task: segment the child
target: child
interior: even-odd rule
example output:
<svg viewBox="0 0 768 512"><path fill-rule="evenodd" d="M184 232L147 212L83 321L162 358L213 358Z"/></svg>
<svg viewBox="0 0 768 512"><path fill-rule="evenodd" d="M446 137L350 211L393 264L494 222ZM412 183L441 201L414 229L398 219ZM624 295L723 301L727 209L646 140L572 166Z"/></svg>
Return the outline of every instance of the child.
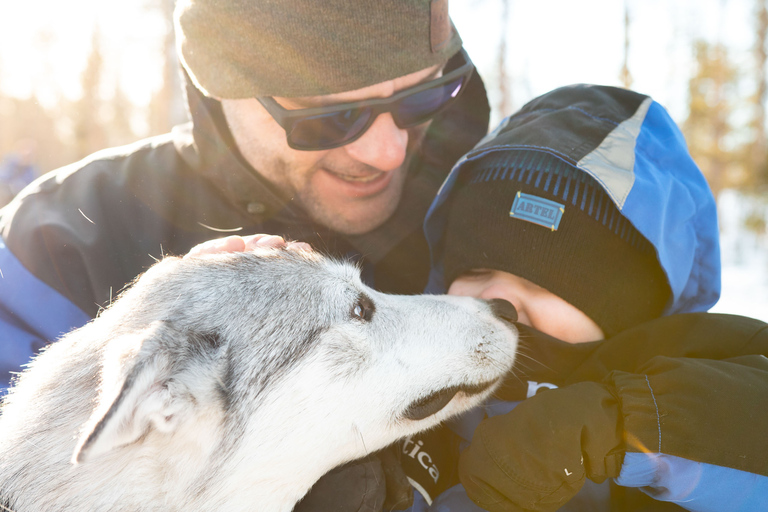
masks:
<svg viewBox="0 0 768 512"><path fill-rule="evenodd" d="M689 155L683 137L664 109L647 96L616 88L578 85L559 89L534 100L507 120L455 166L424 221L434 261L428 292L508 299L518 310L521 339L517 373L484 410L457 421L451 428L471 443L460 458L459 475L469 497L484 509L497 511L612 510L768 510L768 360L768 328L756 320L723 315L677 313L704 312L718 300L720 283L718 233L715 204L707 183ZM477 510L458 485L436 497L431 511ZM432 456L440 450L426 438L406 440ZM612 488L590 484L578 493L587 479L599 483L613 478ZM410 477L408 450L404 450L403 464ZM427 508L419 494L412 509Z"/></svg>

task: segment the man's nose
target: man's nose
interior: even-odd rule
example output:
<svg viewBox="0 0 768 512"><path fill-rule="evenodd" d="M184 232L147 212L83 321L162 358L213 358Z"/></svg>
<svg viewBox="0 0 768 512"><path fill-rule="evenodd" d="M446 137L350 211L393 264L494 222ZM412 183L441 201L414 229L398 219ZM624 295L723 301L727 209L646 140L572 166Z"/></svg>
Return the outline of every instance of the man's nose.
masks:
<svg viewBox="0 0 768 512"><path fill-rule="evenodd" d="M344 147L351 157L369 166L382 171L391 171L400 167L405 161L409 135L407 130L398 127L390 113L384 113L379 115L368 129L360 138Z"/></svg>

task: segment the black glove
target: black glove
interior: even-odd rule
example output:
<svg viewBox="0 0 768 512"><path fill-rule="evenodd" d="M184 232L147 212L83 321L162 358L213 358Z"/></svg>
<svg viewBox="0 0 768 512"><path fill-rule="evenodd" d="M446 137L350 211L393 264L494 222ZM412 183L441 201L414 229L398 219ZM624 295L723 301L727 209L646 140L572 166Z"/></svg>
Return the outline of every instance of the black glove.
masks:
<svg viewBox="0 0 768 512"><path fill-rule="evenodd" d="M386 484L386 494L382 509L387 512L398 510L405 510L411 507L413 503L413 489L401 464L402 451L400 443L396 443L386 449L379 451L378 456L384 473Z"/></svg>
<svg viewBox="0 0 768 512"><path fill-rule="evenodd" d="M475 432L471 445L462 453L459 463L459 477L470 498L481 507L493 512L540 512L555 511L574 496L588 478L598 483L610 477L618 477L624 456L620 407L617 398L602 383L582 382L562 388L543 391L520 404L509 413L484 420Z"/></svg>

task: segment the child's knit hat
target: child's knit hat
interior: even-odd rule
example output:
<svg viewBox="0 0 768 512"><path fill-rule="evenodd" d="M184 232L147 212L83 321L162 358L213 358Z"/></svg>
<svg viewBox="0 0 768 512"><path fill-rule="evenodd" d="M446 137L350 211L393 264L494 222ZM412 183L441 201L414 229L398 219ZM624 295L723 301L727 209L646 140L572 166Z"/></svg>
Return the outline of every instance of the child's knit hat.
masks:
<svg viewBox="0 0 768 512"><path fill-rule="evenodd" d="M455 166L430 210L425 226L434 262L428 292L443 292L457 276L471 269L498 269L520 276L554 293L584 312L609 336L629 327L668 313L707 310L719 297L720 276L717 222L714 200L704 178L689 155L683 137L664 109L646 96L618 88L579 85L558 89L533 101L507 120Z"/></svg>
<svg viewBox="0 0 768 512"><path fill-rule="evenodd" d="M502 270L524 278L559 296L585 313L609 335L629 327L660 316L670 296L670 289L653 247L620 212L596 180L581 170L546 153L522 150L491 154L467 167L460 178L461 182L450 202L446 227L444 270L447 283L467 271L480 268Z"/></svg>

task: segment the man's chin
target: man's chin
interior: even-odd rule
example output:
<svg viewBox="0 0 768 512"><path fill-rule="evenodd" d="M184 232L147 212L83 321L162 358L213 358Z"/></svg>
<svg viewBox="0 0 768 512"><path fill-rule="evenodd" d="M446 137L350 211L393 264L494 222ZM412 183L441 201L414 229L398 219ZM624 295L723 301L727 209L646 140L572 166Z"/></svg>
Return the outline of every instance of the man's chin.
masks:
<svg viewBox="0 0 768 512"><path fill-rule="evenodd" d="M307 210L308 215L316 222L332 230L345 235L362 235L374 230L382 225L394 214L400 199L399 193L394 197L386 198L380 197L370 201L355 202L348 205L336 203L328 205L324 208L319 204L311 205Z"/></svg>
<svg viewBox="0 0 768 512"><path fill-rule="evenodd" d="M401 172L397 172L387 176L387 184L383 189L367 196L359 197L333 182L329 187L326 182L328 174L320 186L315 186L308 195L298 194L297 198L305 211L313 221L341 234L348 235L361 235L374 230L382 225L394 214L401 199L405 179Z"/></svg>
<svg viewBox="0 0 768 512"><path fill-rule="evenodd" d="M423 132L418 132L410 139L417 141L410 144L406 159L399 169L386 172L380 176L375 176L369 181L363 180L359 182L347 180L337 174L320 169L315 173L311 185L304 190L305 194L297 194L299 200L308 214L316 222L343 235L362 235L374 230L383 225L395 212L401 199L411 160L423 137Z"/></svg>
<svg viewBox="0 0 768 512"><path fill-rule="evenodd" d="M356 216L347 216L343 214L339 214L335 216L329 216L326 220L318 219L314 219L319 223L339 233L346 235L362 235L370 232L376 229L382 225L391 217L394 212L395 208L390 211L384 212L377 215L368 215L363 218Z"/></svg>

